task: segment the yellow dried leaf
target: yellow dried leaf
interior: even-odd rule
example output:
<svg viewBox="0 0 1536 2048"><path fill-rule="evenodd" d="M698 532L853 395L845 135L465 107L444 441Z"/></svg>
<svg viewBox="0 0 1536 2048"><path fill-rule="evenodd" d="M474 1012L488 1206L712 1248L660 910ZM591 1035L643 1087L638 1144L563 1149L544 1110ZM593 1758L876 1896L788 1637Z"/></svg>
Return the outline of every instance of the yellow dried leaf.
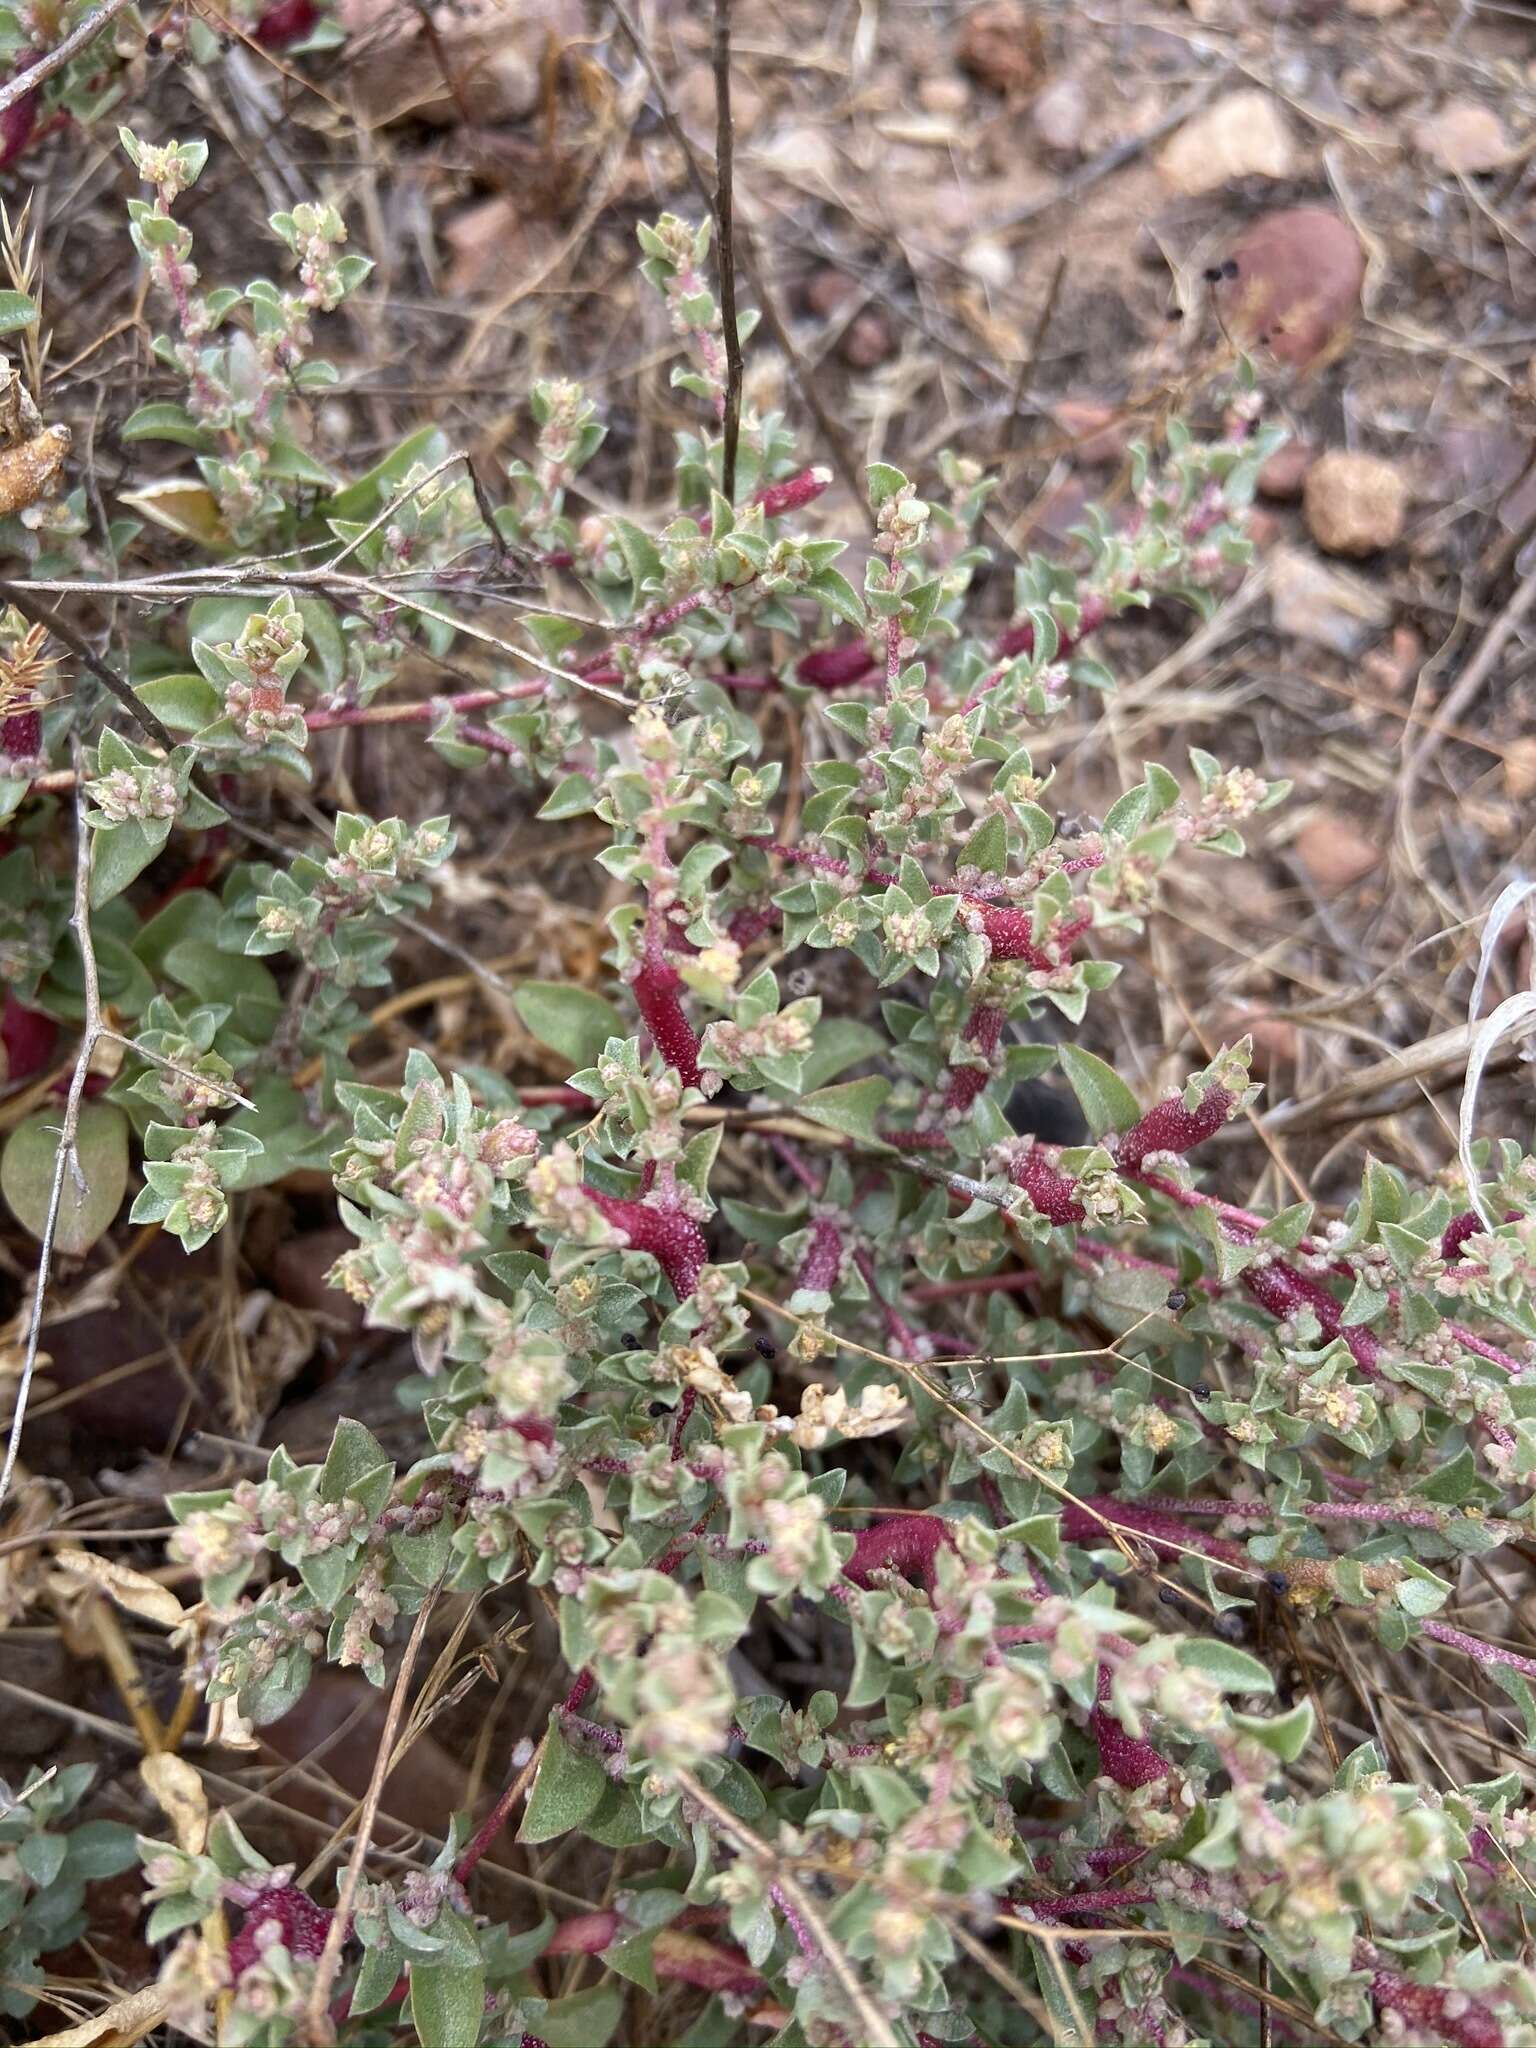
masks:
<svg viewBox="0 0 1536 2048"><path fill-rule="evenodd" d="M57 426L45 430L16 445L0 449L0 516L8 516L28 508L47 492L57 478L72 443L69 428Z"/></svg>
<svg viewBox="0 0 1536 2048"><path fill-rule="evenodd" d="M176 1595L158 1581L122 1563L73 1546L59 1548L56 1557L57 1566L83 1585L103 1593L129 1612L169 1629L181 1627L186 1614Z"/></svg>
<svg viewBox="0 0 1536 2048"><path fill-rule="evenodd" d="M45 2036L35 2044L35 2048L132 2048L163 2022L168 2006L168 1994L157 1983L118 2000L89 2019Z"/></svg>
<svg viewBox="0 0 1536 2048"><path fill-rule="evenodd" d="M201 1854L205 1845L209 1818L206 1795L198 1771L184 1759L167 1751L146 1756L140 1764L140 1776L170 1822L179 1848L191 1854Z"/></svg>
<svg viewBox="0 0 1536 2048"><path fill-rule="evenodd" d="M120 501L142 516L184 538L212 545L229 545L229 537L215 496L205 485L191 479L170 478L147 483L132 491L120 493Z"/></svg>

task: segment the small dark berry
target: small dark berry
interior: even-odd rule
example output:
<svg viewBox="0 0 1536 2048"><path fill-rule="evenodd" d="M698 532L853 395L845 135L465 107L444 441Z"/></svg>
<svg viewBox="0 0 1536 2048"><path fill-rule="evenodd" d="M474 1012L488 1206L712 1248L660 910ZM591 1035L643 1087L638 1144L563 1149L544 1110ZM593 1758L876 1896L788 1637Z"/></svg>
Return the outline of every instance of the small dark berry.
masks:
<svg viewBox="0 0 1536 2048"><path fill-rule="evenodd" d="M653 1400L648 1406L648 1413L653 1417L660 1417L668 1413L668 1404L660 1400Z"/></svg>
<svg viewBox="0 0 1536 2048"><path fill-rule="evenodd" d="M766 1360L773 1360L778 1356L777 1348L768 1338L760 1336L754 1340L754 1348L760 1356Z"/></svg>
<svg viewBox="0 0 1536 2048"><path fill-rule="evenodd" d="M1288 1578L1284 1573L1277 1570L1271 1570L1265 1573L1266 1584L1274 1591L1278 1593L1283 1593L1287 1591L1289 1586Z"/></svg>
<svg viewBox="0 0 1536 2048"><path fill-rule="evenodd" d="M1181 1596L1173 1587L1164 1586L1159 1589L1159 1599L1162 1604L1172 1607L1182 1607L1184 1603Z"/></svg>
<svg viewBox="0 0 1536 2048"><path fill-rule="evenodd" d="M1203 273L1204 280L1211 285L1221 281L1223 274L1222 266L1212 266L1206 267Z"/></svg>
<svg viewBox="0 0 1536 2048"><path fill-rule="evenodd" d="M621 1339L623 1346L626 1350L634 1351L641 1348L640 1340L635 1334L626 1332Z"/></svg>
<svg viewBox="0 0 1536 2048"><path fill-rule="evenodd" d="M1165 1307L1171 1312L1176 1314L1181 1312L1188 1305L1189 1297L1186 1290L1177 1287L1170 1290L1165 1301Z"/></svg>
<svg viewBox="0 0 1536 2048"><path fill-rule="evenodd" d="M1212 1389L1204 1382L1198 1382L1192 1387L1191 1391L1193 1398L1199 1401L1209 1401L1212 1397Z"/></svg>
<svg viewBox="0 0 1536 2048"><path fill-rule="evenodd" d="M1229 257L1222 264L1220 268L1221 278L1229 280L1238 276L1240 267L1237 259Z"/></svg>

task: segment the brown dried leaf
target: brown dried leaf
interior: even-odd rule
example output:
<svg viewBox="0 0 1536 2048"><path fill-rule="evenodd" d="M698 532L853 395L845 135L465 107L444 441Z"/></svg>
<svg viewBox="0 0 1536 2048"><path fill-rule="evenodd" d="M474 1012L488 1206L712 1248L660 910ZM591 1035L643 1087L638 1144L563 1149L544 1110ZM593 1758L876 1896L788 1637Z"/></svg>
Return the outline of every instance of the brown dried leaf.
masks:
<svg viewBox="0 0 1536 2048"><path fill-rule="evenodd" d="M141 1778L169 1820L179 1848L191 1854L201 1854L206 1843L209 1815L206 1795L198 1771L184 1759L169 1752L148 1755L140 1763Z"/></svg>
<svg viewBox="0 0 1536 2048"><path fill-rule="evenodd" d="M9 516L26 509L47 493L57 478L71 447L72 437L68 427L55 425L18 444L0 449L0 516Z"/></svg>
<svg viewBox="0 0 1536 2048"><path fill-rule="evenodd" d="M70 1592L87 1589L104 1594L131 1613L169 1629L179 1628L186 1619L185 1611L174 1593L156 1580L120 1562L70 1545L59 1549L54 1563L67 1577Z"/></svg>

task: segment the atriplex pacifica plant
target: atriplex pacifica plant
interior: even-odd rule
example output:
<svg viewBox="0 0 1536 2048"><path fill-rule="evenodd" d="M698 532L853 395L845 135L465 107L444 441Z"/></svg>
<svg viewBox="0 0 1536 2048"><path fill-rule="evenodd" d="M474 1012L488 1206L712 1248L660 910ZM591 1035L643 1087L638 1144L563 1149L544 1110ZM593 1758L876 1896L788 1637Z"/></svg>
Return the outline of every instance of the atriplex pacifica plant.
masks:
<svg viewBox="0 0 1536 2048"><path fill-rule="evenodd" d="M353 1246L331 1275L376 1329L410 1333L421 1454L400 1468L351 1420L319 1467L275 1451L263 1477L173 1499L172 1558L202 1591L184 1626L191 1669L226 1730L282 1717L327 1661L392 1686L392 1646L432 1608L557 1614L565 1697L510 1758L489 1816L445 1815L435 1857L403 1877L359 1838L345 1880L304 1889L218 1813L202 1846L142 1843L169 2020L194 2039L261 2048L308 2040L600 2044L616 2036L628 1985L687 1987L686 2041L827 2047L1340 2040L1511 2048L1536 2041L1519 1919L1536 1867L1525 1777L1424 1789L1376 1744L1327 1755L1308 1688L1290 1698L1245 1640L1328 1628L1402 1661L1430 1647L1536 1737L1536 1663L1437 1619L1463 1562L1530 1538L1536 1453L1531 1159L1513 1142L1479 1146L1475 1191L1452 1164L1429 1186L1373 1161L1343 1215L1240 1209L1211 1192L1225 1132L1256 1097L1241 1043L1151 1102L1076 1038L1174 861L1209 876L1284 787L1198 750L1178 773L1155 763L1098 821L1068 820L1028 738L1085 693L1110 690L1102 628L1140 606L1210 608L1241 570L1255 470L1276 443L1243 376L1213 404L1211 434L1134 452L1125 499L1086 518L1075 563L1021 562L1004 620L982 525L992 482L968 456L942 456L929 498L890 464L872 466L861 588L811 511L830 483L779 415L744 412L734 503L718 487L727 370L705 229L668 216L640 233L644 271L670 313L702 424L677 442L673 515L659 524L576 509L604 426L575 383L532 392L536 454L490 487L426 429L363 477L338 476L310 450L305 395L328 384L310 331L367 277L328 205L276 217L298 281L203 293L176 206L206 151L126 138L149 189L131 224L166 323L155 352L185 388L130 424L191 451L177 518L225 574L221 596L176 571L140 595L125 671L137 723L82 668L65 699L34 628L6 621L0 948L10 1038L23 1047L80 1022L83 974L61 844L72 796L91 837L90 927L101 995L130 1047L80 1137L98 1199L65 1210L74 1254L107 1228L135 1169L133 1217L201 1247L251 1189L328 1160ZM452 821L335 817L333 843L248 859L251 822L307 783L315 733L373 722L606 835L601 878L620 884L605 989L527 982L516 1006L568 1077L538 1089L412 1051L399 1086L364 1086L352 1062L401 928L454 854ZM600 1910L487 1919L476 1871L514 1832L533 1845L573 1832L626 1866ZM6 522L34 578L112 578L135 521L95 534L76 491ZM485 686L425 703L388 694L408 651L442 660L468 639L494 668ZM45 1108L10 1139L4 1181L24 1221L45 1210L58 1114ZM1081 1143L1020 1135L1009 1115L1019 1085L1056 1072L1081 1108ZM478 588L538 588L509 638L479 623ZM773 1679L786 1637L812 1643L835 1685ZM598 1960L588 1988L554 1996L549 1958Z"/></svg>

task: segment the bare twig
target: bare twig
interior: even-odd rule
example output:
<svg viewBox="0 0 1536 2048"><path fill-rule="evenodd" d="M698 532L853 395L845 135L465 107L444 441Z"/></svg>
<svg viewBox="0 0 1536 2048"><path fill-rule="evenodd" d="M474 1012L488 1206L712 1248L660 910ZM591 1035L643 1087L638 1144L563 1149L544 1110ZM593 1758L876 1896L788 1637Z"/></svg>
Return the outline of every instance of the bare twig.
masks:
<svg viewBox="0 0 1536 2048"><path fill-rule="evenodd" d="M198 1073L146 1048L138 1040L103 1025L98 1035L126 1048L148 1063L197 1086L211 1088L229 1101L253 1113L257 1105L236 1089L214 1076Z"/></svg>
<svg viewBox="0 0 1536 2048"><path fill-rule="evenodd" d="M28 68L12 77L0 90L0 115L36 89L85 47L124 10L130 0L103 0L103 4L83 20L76 29Z"/></svg>
<svg viewBox="0 0 1536 2048"><path fill-rule="evenodd" d="M1216 74L1192 87L1146 130L1115 143L1040 194L985 221L979 232L1008 235L1077 198L1167 135L1209 102L1228 74L1224 65Z"/></svg>
<svg viewBox="0 0 1536 2048"><path fill-rule="evenodd" d="M0 1504L7 1498L17 1460L39 1348L56 1231L66 1173L73 1173L78 1185L83 1179L76 1152L79 1116L94 1050L103 1030L98 975L90 924L91 836L84 819L84 797L80 794L84 751L77 736L73 743L77 779L75 880L72 918L82 963L84 1012L80 1043L66 1100L49 1200L45 1217L22 1366L0 1480Z"/></svg>
<svg viewBox="0 0 1536 2048"><path fill-rule="evenodd" d="M1404 764L1398 800L1400 813L1408 812L1416 785L1441 744L1445 727L1461 717L1489 679L1507 645L1536 601L1536 568L1526 574L1502 611L1493 619L1475 653L1436 710L1435 724L1429 728Z"/></svg>
<svg viewBox="0 0 1536 2048"><path fill-rule="evenodd" d="M734 138L730 78L731 50L730 0L714 0L713 58L716 101L716 181L714 210L727 376L723 424L722 491L728 502L734 503L742 385L742 354L737 322L733 228L733 172Z"/></svg>
<svg viewBox="0 0 1536 2048"><path fill-rule="evenodd" d="M334 2040L336 2034L327 2009L352 1915L385 1784L394 1760L396 1741L409 1690L410 1680L438 1594L435 1585L423 1600L401 1660L370 1779L360 1811L356 1835L306 2005L305 2014L306 2039L318 2046Z"/></svg>
<svg viewBox="0 0 1536 2048"><path fill-rule="evenodd" d="M868 509L863 478L845 434L821 398L814 379L782 320L744 221L736 221L732 230L743 268L756 298L763 326L785 358L800 395L845 486L865 512L872 529L874 516ZM691 182L706 209L713 211L715 200L696 149L681 125L651 53L623 0L609 0L610 8L645 71L667 130L682 152Z"/></svg>
<svg viewBox="0 0 1536 2048"><path fill-rule="evenodd" d="M42 605L26 585L0 579L0 597L34 623L44 625L114 696L147 736L170 753L176 745L173 736L153 712L143 705L131 688L98 654L61 614ZM99 595L108 595L112 585L95 586Z"/></svg>
<svg viewBox="0 0 1536 2048"><path fill-rule="evenodd" d="M784 1868L782 1859L686 1770L678 1767L673 1774L681 1788L707 1813L716 1826L747 1857L769 1876L812 1936L843 1991L860 2027L858 2038L865 2048L898 2048L898 2038L890 2021L870 1996L853 1965L830 1930L817 1905L798 1880Z"/></svg>
<svg viewBox="0 0 1536 2048"><path fill-rule="evenodd" d="M1021 415L1026 393L1029 389L1052 321L1068 262L1068 255L1064 250L1058 257L1026 352L1019 365L1004 432L1004 451L1011 454L1018 442Z"/></svg>

